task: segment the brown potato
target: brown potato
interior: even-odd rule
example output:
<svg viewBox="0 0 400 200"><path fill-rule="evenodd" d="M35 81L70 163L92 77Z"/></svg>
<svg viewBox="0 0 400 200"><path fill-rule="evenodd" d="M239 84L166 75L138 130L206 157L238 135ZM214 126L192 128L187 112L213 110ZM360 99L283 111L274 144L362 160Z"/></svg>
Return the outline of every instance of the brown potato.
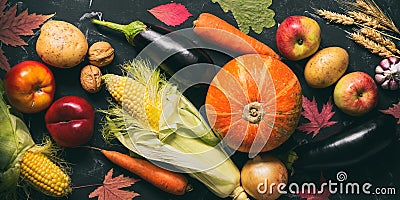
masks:
<svg viewBox="0 0 400 200"><path fill-rule="evenodd" d="M77 27L70 23L63 21L53 20L47 22L41 27L40 34L37 41L36 46L36 51L40 58L46 63L52 66L62 68L70 68L75 66L82 62L87 52L88 48L88 43L85 37L81 31Z"/></svg>
<svg viewBox="0 0 400 200"><path fill-rule="evenodd" d="M310 87L317 88L324 88L328 87L332 85L339 80L340 77L344 74L348 67L349 62L349 58L348 54L346 50L340 47L329 47L321 50L314 54L307 63L305 67L304 73L305 79L307 83Z"/></svg>

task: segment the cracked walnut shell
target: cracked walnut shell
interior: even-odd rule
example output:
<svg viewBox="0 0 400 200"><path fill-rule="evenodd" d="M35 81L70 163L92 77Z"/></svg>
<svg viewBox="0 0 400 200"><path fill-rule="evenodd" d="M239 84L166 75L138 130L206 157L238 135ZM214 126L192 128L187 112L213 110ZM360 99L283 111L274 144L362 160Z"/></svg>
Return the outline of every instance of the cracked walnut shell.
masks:
<svg viewBox="0 0 400 200"><path fill-rule="evenodd" d="M101 70L97 67L93 65L88 65L83 68L82 68L81 72L80 81L83 88L84 89L89 92L91 93L95 93L99 91L101 88L101 79L102 75Z"/></svg>
<svg viewBox="0 0 400 200"><path fill-rule="evenodd" d="M114 50L110 44L110 43L102 41L98 42L97 42L90 46L90 47L88 51L88 55L89 63L98 67L102 67L107 65L111 63L114 58Z"/></svg>

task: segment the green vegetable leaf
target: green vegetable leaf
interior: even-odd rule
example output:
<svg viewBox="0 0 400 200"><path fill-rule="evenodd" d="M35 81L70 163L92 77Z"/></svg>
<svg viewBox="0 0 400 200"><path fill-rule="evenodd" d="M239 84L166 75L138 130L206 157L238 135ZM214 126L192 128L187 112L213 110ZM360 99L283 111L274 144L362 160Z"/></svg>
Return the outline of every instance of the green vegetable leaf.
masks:
<svg viewBox="0 0 400 200"><path fill-rule="evenodd" d="M16 155L15 153L17 145L16 137L14 135L15 130L14 129L15 125L15 121L13 121L10 113L9 110L10 107L6 104L4 99L3 98L3 93L4 89L2 81L0 79L0 127L2 127L0 131L0 141L2 142L0 148L0 152L2 156L2 159L0 159L0 171L6 171L9 167L11 162L15 159Z"/></svg>
<svg viewBox="0 0 400 200"><path fill-rule="evenodd" d="M274 11L268 8L272 4L272 0L212 0L213 4L218 2L222 9L226 12L231 11L234 17L238 24L238 28L243 32L248 34L251 26L253 31L259 34L261 33L264 27L269 28L273 27L276 23L274 19L275 13Z"/></svg>

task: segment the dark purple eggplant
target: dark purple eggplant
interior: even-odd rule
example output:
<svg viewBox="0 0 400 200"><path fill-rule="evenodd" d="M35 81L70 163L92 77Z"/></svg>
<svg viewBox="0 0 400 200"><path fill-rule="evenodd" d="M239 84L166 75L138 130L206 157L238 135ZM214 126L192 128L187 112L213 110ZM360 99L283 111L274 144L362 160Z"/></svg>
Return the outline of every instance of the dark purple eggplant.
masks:
<svg viewBox="0 0 400 200"><path fill-rule="evenodd" d="M376 118L348 128L344 131L336 134L323 140L316 142L312 142L300 145L293 150L297 155L297 160L295 160L293 165L295 169L317 169L350 166L359 162L379 152L387 147L398 139L398 135L396 132L396 124L392 117L383 115Z"/></svg>
<svg viewBox="0 0 400 200"><path fill-rule="evenodd" d="M122 25L111 22L103 21L92 19L93 23L104 26L123 33L126 37L127 41L133 46L137 52L141 52L152 61L158 65L163 71L167 73L170 77L180 70L188 66L196 64L204 63L204 71L192 70L191 72L181 73L174 79L181 79L177 82L194 82L192 81L207 83L211 81L216 72L215 68L210 66L213 62L209 55L204 50L200 48L192 41L183 35L175 33L168 29L159 26L138 21L131 22L130 24Z"/></svg>

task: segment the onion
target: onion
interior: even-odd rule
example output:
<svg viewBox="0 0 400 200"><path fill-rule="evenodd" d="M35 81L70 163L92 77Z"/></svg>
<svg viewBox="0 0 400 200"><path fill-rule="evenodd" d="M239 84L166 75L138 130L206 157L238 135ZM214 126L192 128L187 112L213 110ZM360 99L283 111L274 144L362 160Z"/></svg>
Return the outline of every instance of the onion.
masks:
<svg viewBox="0 0 400 200"><path fill-rule="evenodd" d="M277 199L281 195L280 191L285 191L285 187L288 181L288 175L287 170L284 164L278 159L272 156L268 155L259 155L254 158L246 162L242 169L241 174L241 182L242 186L247 193L254 198L258 200L272 200Z"/></svg>

